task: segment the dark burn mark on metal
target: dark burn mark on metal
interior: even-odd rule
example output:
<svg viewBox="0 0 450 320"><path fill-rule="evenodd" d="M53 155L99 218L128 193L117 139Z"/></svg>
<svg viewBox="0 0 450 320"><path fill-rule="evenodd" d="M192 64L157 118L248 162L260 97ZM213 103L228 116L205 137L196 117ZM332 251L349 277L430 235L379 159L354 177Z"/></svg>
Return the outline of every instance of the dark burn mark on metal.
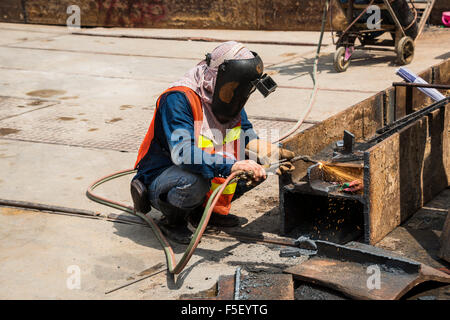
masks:
<svg viewBox="0 0 450 320"><path fill-rule="evenodd" d="M14 134L20 132L20 130L11 128L0 128L0 136L5 136L10 134Z"/></svg>
<svg viewBox="0 0 450 320"><path fill-rule="evenodd" d="M125 110L130 109L135 107L132 105L122 105L121 107L120 105L120 110Z"/></svg>
<svg viewBox="0 0 450 320"><path fill-rule="evenodd" d="M66 117L65 116L57 118L58 120L65 121L71 121L76 119L72 117Z"/></svg>
<svg viewBox="0 0 450 320"><path fill-rule="evenodd" d="M159 263L141 272L137 275L138 277L145 276L152 274L158 271L163 267L164 267L164 263Z"/></svg>
<svg viewBox="0 0 450 320"><path fill-rule="evenodd" d="M119 117L116 118L111 119L105 122L108 123L113 123L118 122L124 119L121 118Z"/></svg>
<svg viewBox="0 0 450 320"><path fill-rule="evenodd" d="M44 98L48 98L57 95L62 95L66 93L66 91L62 90L47 89L43 89L41 90L37 90L25 93L30 96L35 96Z"/></svg>
<svg viewBox="0 0 450 320"><path fill-rule="evenodd" d="M42 104L46 102L42 100L35 100L26 104L29 106L37 106Z"/></svg>

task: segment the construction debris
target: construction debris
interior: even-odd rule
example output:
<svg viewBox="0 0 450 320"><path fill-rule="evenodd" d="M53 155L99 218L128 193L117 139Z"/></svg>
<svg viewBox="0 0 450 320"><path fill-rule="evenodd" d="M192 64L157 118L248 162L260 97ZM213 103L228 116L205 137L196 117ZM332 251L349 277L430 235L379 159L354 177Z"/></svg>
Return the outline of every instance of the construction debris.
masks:
<svg viewBox="0 0 450 320"><path fill-rule="evenodd" d="M215 286L208 290L191 295L184 295L179 298L182 300L189 300L193 299L198 300L294 300L294 282L291 274L272 274L268 273L264 274L250 273L246 275L242 274L239 268L235 275L225 276L221 276Z"/></svg>
<svg viewBox="0 0 450 320"><path fill-rule="evenodd" d="M421 206L447 187L450 168L448 159L450 144L448 130L450 118L449 113L449 97L426 106L381 128L377 128L371 137L359 137L360 142L353 145L352 133L347 130L344 135L344 141L333 141L319 149L312 157L320 162L301 171L302 165L297 162L293 165L299 168L293 172L291 179L280 178L280 198L282 214L282 229L284 233L297 237L301 235L308 236L314 239L330 241L342 244L363 237L366 243L375 244L417 211ZM304 153L299 143L306 134L289 139L291 149L297 154ZM366 109L383 109L383 102L378 99L373 99L360 104ZM348 186L358 181L359 187L356 192L347 193ZM349 167L333 167L336 160L350 162L338 164Z"/></svg>
<svg viewBox="0 0 450 320"><path fill-rule="evenodd" d="M416 285L430 280L445 283L450 283L450 276L426 265L410 260L398 257L381 249L359 243L353 242L346 246L339 245L324 241L316 241L318 249L317 254L305 262L285 270L285 272L292 274L295 279L322 285L332 289L337 290L354 299L396 300L400 298Z"/></svg>

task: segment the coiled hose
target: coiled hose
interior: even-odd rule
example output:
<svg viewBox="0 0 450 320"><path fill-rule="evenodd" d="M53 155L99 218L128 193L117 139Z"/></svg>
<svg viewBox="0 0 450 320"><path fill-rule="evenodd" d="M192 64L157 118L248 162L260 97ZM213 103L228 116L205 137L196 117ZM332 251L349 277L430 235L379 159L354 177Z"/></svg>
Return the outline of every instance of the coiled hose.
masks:
<svg viewBox="0 0 450 320"><path fill-rule="evenodd" d="M94 194L93 190L104 183L123 176L136 173L136 170L132 169L126 169L128 170L119 171L99 179L89 186L86 194L89 199L98 203L139 216L142 219L150 226L163 248L166 256L166 259L169 272L173 274L178 274L182 271L189 261L198 245L203 234L206 228L213 210L220 196L228 184L232 183L245 173L243 171L233 172L225 181L221 186L215 189L209 198L206 205L201 219L190 243L180 261L176 263L175 255L169 243L154 220L150 217L142 213L135 211L133 207Z"/></svg>

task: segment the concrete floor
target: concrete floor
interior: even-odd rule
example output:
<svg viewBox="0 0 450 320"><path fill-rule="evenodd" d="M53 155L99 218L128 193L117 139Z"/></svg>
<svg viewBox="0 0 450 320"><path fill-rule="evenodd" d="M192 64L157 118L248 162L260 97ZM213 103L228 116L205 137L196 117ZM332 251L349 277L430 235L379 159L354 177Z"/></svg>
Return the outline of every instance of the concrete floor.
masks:
<svg viewBox="0 0 450 320"><path fill-rule="evenodd" d="M288 130L294 122L261 120L261 116L296 119L302 115L307 105L312 86L311 73L318 33L211 30L85 29L74 35L64 27L0 23L0 71L0 199L26 201L103 212L119 212L92 202L85 197L86 188L94 180L106 174L133 166L137 150L151 120L156 99L160 93L220 43L216 42L178 41L176 37L204 37L227 40L259 41L247 47L261 54L267 70L279 85L277 91L265 100L258 94L252 95L246 109L257 130L271 129ZM3 227L0 232L0 278L2 299L24 298L29 299L117 299L173 299L184 293L193 293L210 288L220 275L233 274L237 266L281 272L284 267L301 262L303 258L278 258L279 248L204 238L186 269L175 283L163 272L143 281L107 295L106 291L138 278L140 273L159 263L165 263L164 253L148 227L0 207L0 217ZM334 47L328 33L325 38L319 68L319 90L315 107L300 131L339 112L398 81L393 53L357 52L347 72L336 74L332 65ZM243 229L254 234L278 235L278 188L276 176L236 201L232 210L248 220ZM416 56L409 69L419 72L448 58L450 50L450 31L427 32L417 41ZM98 188L102 195L130 204L128 176ZM68 268L73 265L79 266L81 273L81 288L72 290L67 288ZM267 44L271 41L300 42L304 45ZM175 246L179 257L184 248ZM171 40L162 40L157 37L175 38Z"/></svg>

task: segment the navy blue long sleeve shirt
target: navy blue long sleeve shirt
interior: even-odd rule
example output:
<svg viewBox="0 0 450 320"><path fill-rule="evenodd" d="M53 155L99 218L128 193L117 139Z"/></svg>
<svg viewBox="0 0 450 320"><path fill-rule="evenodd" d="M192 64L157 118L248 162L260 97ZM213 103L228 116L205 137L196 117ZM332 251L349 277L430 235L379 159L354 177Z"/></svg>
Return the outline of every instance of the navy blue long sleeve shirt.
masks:
<svg viewBox="0 0 450 320"><path fill-rule="evenodd" d="M231 172L231 168L235 161L224 161L223 155L213 155L209 154L205 157L205 152L195 145L194 120L190 104L183 92L170 92L161 97L160 104L156 112L154 128L154 137L146 155L140 162L138 166L138 171L134 179L140 179L144 184L148 185L161 173L169 167L175 164L188 171L200 174L207 179L211 179L217 176L227 177ZM241 155L244 148L251 140L258 138L250 122L244 109L241 110ZM197 159L201 159L200 163Z"/></svg>

